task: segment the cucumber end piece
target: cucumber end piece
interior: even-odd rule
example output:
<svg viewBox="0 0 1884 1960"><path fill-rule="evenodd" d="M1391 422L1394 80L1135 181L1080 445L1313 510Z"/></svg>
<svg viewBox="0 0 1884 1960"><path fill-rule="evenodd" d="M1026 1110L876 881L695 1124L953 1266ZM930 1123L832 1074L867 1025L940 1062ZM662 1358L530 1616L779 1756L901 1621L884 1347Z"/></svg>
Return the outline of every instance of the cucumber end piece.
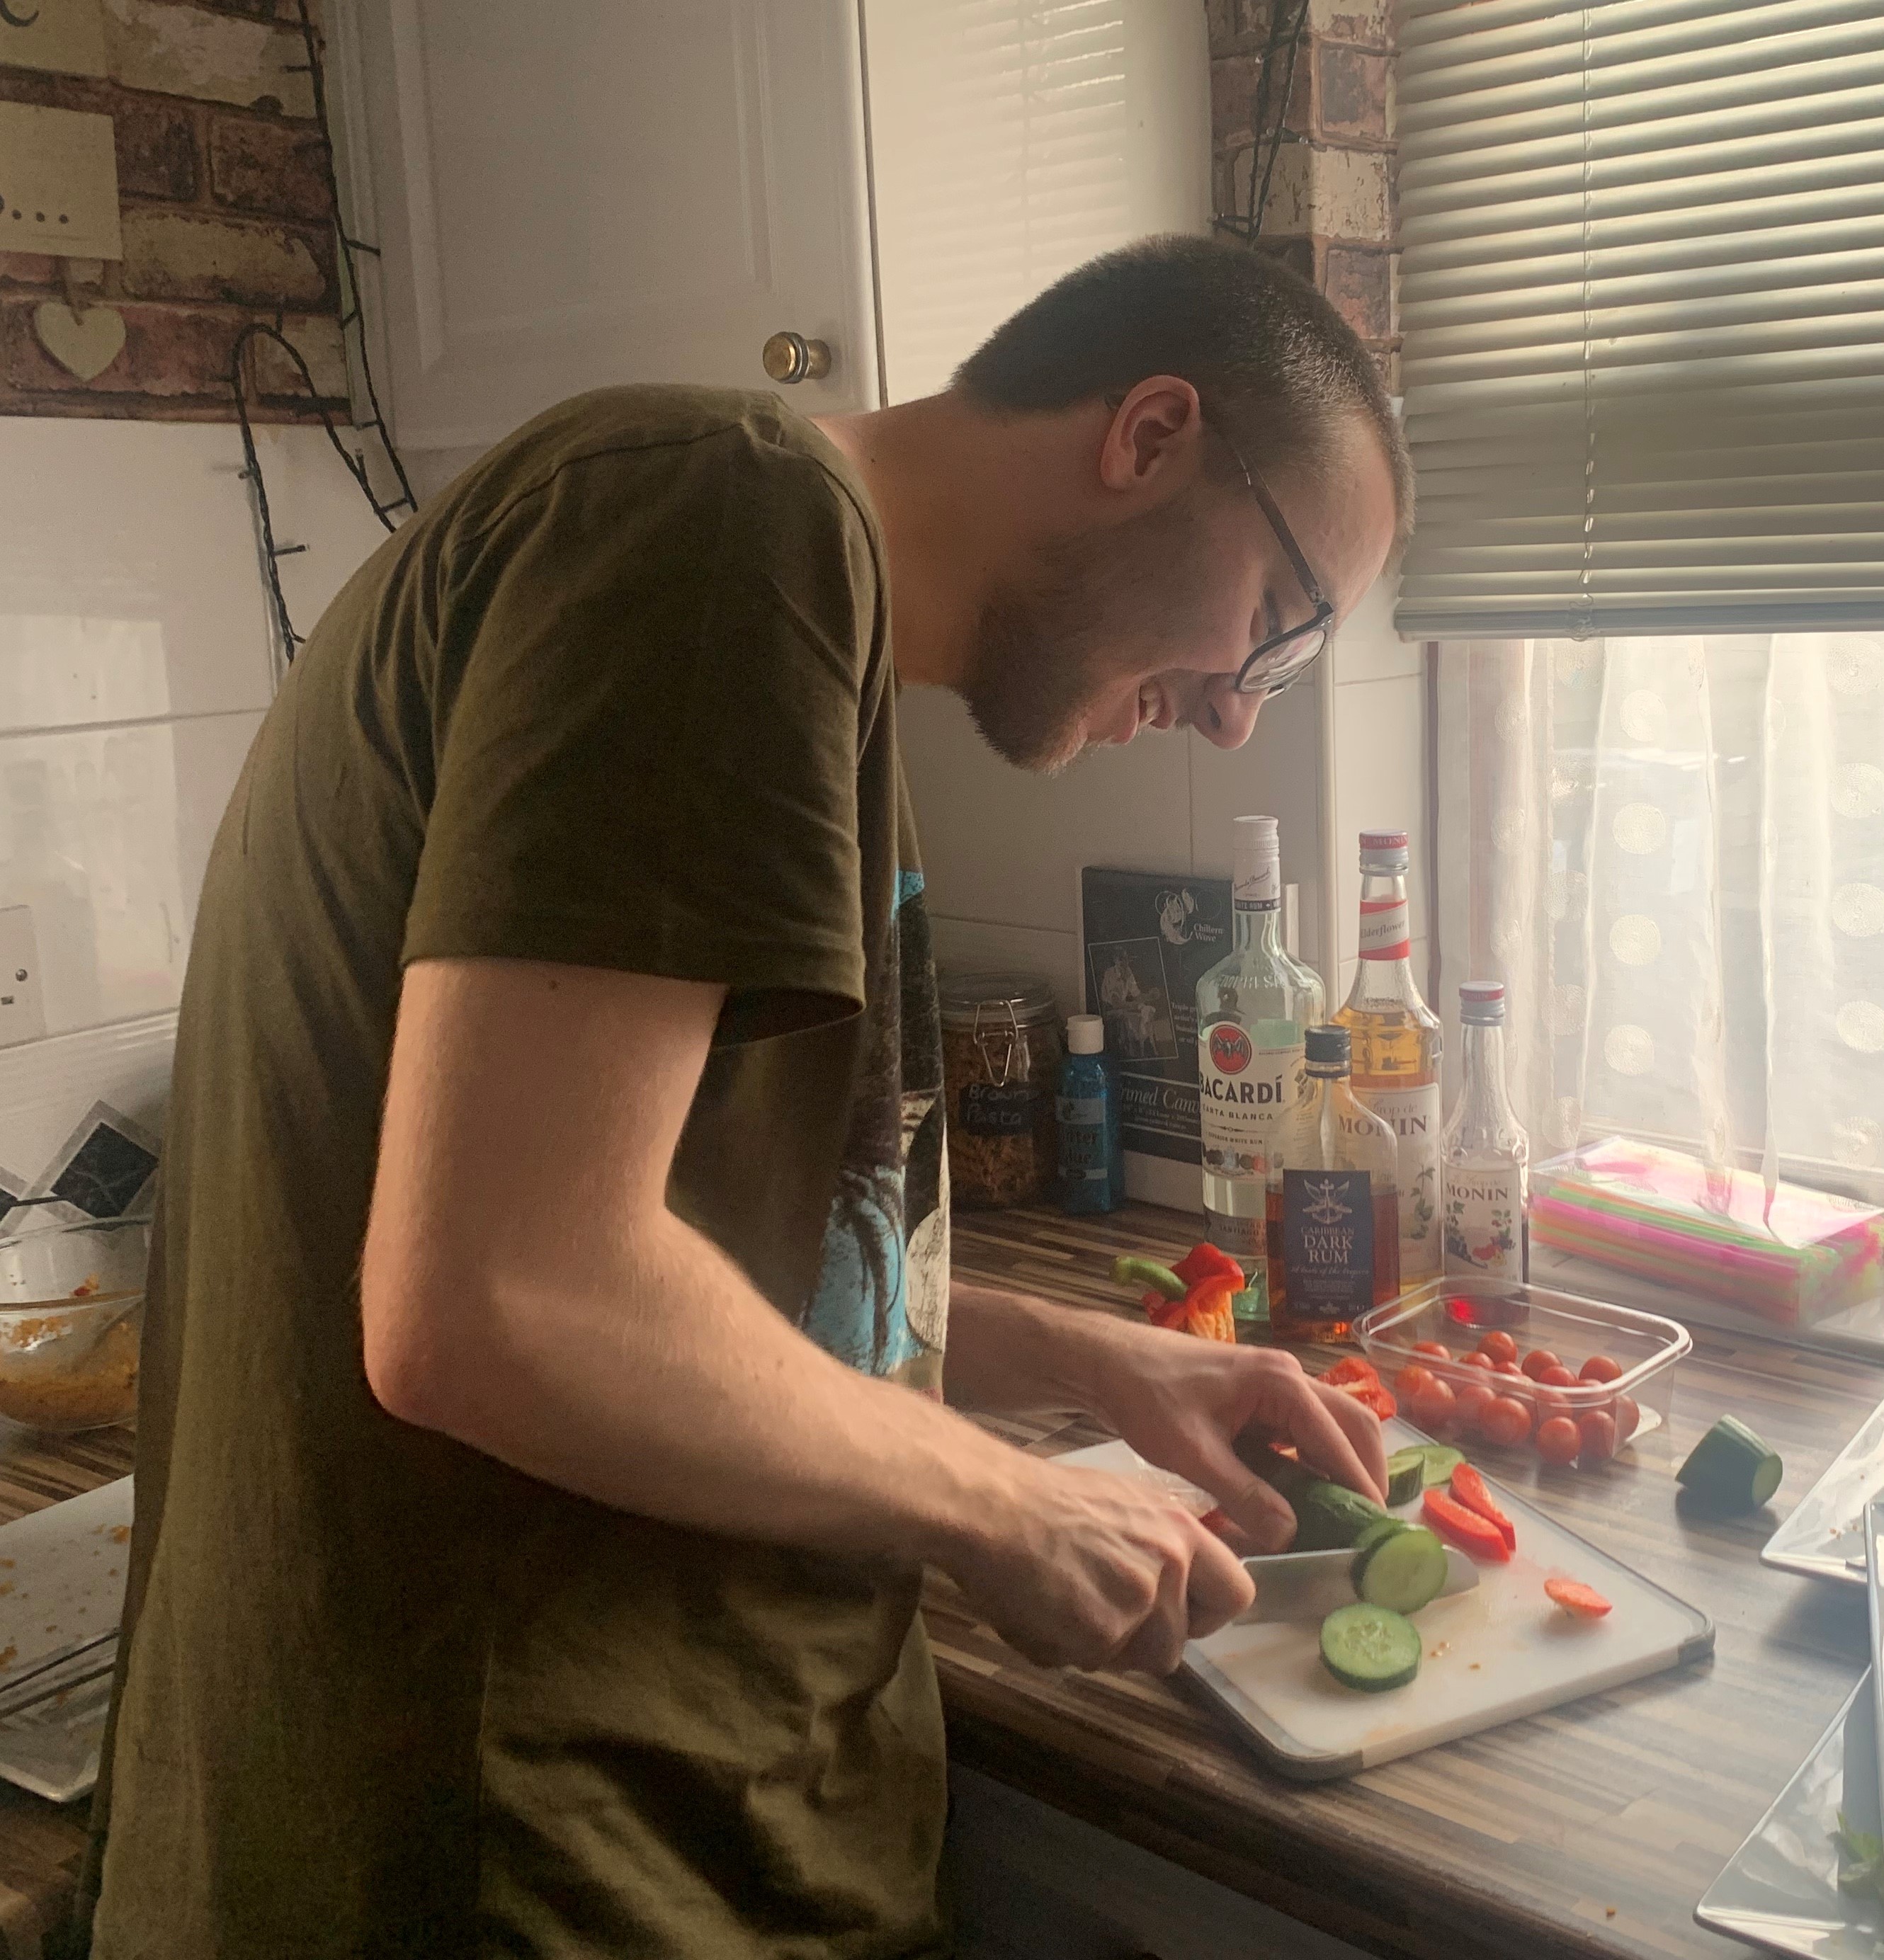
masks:
<svg viewBox="0 0 1884 1960"><path fill-rule="evenodd" d="M1341 1685L1365 1693L1383 1693L1407 1685L1417 1676L1423 1643L1418 1631L1403 1615L1390 1609L1363 1602L1337 1608L1323 1621L1320 1637L1320 1654L1326 1670Z"/></svg>

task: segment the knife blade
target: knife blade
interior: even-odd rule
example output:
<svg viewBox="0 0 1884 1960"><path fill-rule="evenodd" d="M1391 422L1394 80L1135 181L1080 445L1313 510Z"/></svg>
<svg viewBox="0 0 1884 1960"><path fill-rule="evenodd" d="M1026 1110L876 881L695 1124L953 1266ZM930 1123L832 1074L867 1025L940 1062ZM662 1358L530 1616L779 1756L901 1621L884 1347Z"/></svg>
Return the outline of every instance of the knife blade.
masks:
<svg viewBox="0 0 1884 1960"><path fill-rule="evenodd" d="M1255 1600L1233 1623L1236 1624L1318 1621L1340 1606L1353 1604L1357 1596L1351 1579L1355 1554L1347 1550L1254 1556L1242 1561L1256 1589ZM1438 1597L1449 1597L1475 1588L1480 1582L1477 1568L1465 1554L1450 1546L1447 1547L1448 1576Z"/></svg>

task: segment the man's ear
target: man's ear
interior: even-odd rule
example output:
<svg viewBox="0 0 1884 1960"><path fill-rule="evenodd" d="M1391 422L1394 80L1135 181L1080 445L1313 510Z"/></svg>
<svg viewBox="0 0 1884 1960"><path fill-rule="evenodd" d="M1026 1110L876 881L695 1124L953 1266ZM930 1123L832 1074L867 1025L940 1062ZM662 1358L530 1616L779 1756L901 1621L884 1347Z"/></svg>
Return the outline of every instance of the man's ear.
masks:
<svg viewBox="0 0 1884 1960"><path fill-rule="evenodd" d="M1140 381L1117 402L1101 447L1098 465L1101 482L1108 490L1126 491L1148 488L1176 472L1187 475L1192 468L1203 433L1201 406L1194 386L1181 377L1159 374Z"/></svg>

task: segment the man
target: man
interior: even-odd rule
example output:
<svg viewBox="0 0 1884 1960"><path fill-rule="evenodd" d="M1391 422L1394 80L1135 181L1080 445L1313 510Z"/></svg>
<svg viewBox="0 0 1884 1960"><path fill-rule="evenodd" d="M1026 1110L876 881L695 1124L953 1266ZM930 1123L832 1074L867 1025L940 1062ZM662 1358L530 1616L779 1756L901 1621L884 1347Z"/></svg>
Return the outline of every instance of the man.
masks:
<svg viewBox="0 0 1884 1960"><path fill-rule="evenodd" d="M97 1957L885 1955L942 1951L933 1880L943 1813L942 1734L915 1596L923 1561L947 1571L1012 1643L1044 1662L1165 1669L1251 1595L1232 1553L1153 1491L1023 1456L934 1400L947 1325L952 1392L986 1406L1088 1409L1214 1495L1256 1545L1286 1545L1293 1519L1231 1449L1251 1426L1363 1491L1385 1476L1378 1427L1279 1354L1230 1350L948 1280L937 1033L916 854L894 742L900 685L955 687L1003 755L1034 770L1181 722L1231 747L1379 573L1407 510L1404 456L1367 356L1321 298L1260 256L1170 239L1083 268L1008 323L939 398L811 426L771 397L693 390L607 391L540 417L469 472L375 555L329 609L257 739L207 873L183 1011L148 1320L129 1631L87 1892Z"/></svg>

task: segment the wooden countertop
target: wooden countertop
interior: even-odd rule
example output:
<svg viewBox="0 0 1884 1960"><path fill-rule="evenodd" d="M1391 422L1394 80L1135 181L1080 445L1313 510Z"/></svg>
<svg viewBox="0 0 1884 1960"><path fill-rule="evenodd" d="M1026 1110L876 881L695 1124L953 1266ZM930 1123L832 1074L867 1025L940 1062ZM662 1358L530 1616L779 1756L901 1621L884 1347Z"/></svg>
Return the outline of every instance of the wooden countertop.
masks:
<svg viewBox="0 0 1884 1960"><path fill-rule="evenodd" d="M1799 1498L1884 1394L1884 1368L1698 1331L1695 1352L1680 1365L1667 1455L1540 1487L1538 1500L1714 1617L1718 1649L1712 1662L1618 1689L1326 1786L1296 1785L1264 1771L1213 1706L1178 1682L1054 1674L1029 1666L968 1617L945 1582L932 1583L926 1606L957 1760L1375 1953L1427 1960L1725 1955L1747 1950L1694 1926L1692 1906L1804 1756L1863 1668L1863 1595L1767 1570L1757 1556L1773 1520L1697 1521L1677 1512L1672 1468L1716 1414L1731 1408L1768 1436L1788 1464L1778 1510ZM1044 1211L958 1216L955 1266L964 1276L1103 1309L1118 1306L1104 1274L1115 1250L1182 1251L1182 1218L1138 1207L1106 1220L1073 1221ZM0 1960L39 1960L41 1939L62 1920L84 1846L87 1805L56 1807L0 1783ZM0 1425L0 1522L127 1472L132 1437L122 1428L58 1443ZM1050 1433L1006 1425L1017 1443L1051 1452L1095 1438L1082 1425Z"/></svg>
<svg viewBox="0 0 1884 1960"><path fill-rule="evenodd" d="M1031 1667L971 1620L945 1582L932 1581L926 1603L956 1760L1371 1952L1422 1960L1589 1960L1589 1956L1721 1956L1749 1950L1694 1924L1693 1907L1806 1754L1864 1668L1863 1594L1767 1570L1757 1557L1777 1516L1800 1497L1884 1395L1884 1368L1771 1343L1696 1331L1694 1353L1678 1364L1668 1451L1596 1472L1508 1478L1551 1513L1711 1615L1718 1630L1714 1659L1414 1755L1334 1784L1296 1784L1264 1770L1213 1704L1178 1681L1057 1674ZM1108 1219L1074 1220L1042 1211L956 1216L955 1269L964 1277L1079 1304L1117 1307L1105 1270L1117 1250L1178 1255L1190 1242L1181 1216L1136 1206ZM1677 1510L1673 1472L1697 1436L1729 1410L1752 1423L1785 1457L1787 1473L1774 1512L1735 1522L1698 1519ZM1050 1453L1094 1438L1082 1428L1015 1439Z"/></svg>

